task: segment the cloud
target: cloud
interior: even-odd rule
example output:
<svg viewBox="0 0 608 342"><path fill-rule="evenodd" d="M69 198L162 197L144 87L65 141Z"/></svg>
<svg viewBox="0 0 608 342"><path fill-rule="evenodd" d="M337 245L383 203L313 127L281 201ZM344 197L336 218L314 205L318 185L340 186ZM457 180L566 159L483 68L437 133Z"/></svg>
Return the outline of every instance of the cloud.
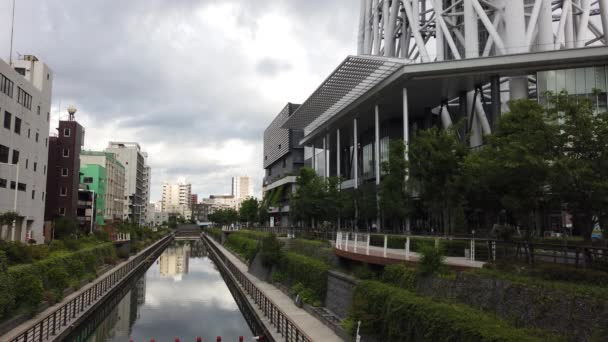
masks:
<svg viewBox="0 0 608 342"><path fill-rule="evenodd" d="M303 0L133 0L120 2L105 0L50 0L45 1L23 0L17 2L14 51L24 54L34 54L47 63L55 73L52 120L57 121L70 103L78 108L77 118L86 128L85 149L103 149L110 140L138 141L149 154L149 162L152 168L152 200L159 199L163 182L183 177L193 184L193 192L205 195L228 192L232 175L247 174L254 178L256 193L260 192L262 177L262 135L265 128L288 101L301 103L345 56L354 52L358 4L350 0L315 1ZM10 1L0 5L0 46L9 47Z"/></svg>

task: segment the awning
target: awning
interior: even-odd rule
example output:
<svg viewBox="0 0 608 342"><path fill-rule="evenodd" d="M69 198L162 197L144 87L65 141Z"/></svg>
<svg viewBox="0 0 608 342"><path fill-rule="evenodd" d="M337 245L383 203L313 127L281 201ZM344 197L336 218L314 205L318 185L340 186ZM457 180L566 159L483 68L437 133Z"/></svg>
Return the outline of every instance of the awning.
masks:
<svg viewBox="0 0 608 342"><path fill-rule="evenodd" d="M307 135L379 83L388 77L404 65L409 64L409 60L403 59L389 58L374 56L348 56L302 105L295 111L283 125L282 128L300 129L304 126L304 133Z"/></svg>

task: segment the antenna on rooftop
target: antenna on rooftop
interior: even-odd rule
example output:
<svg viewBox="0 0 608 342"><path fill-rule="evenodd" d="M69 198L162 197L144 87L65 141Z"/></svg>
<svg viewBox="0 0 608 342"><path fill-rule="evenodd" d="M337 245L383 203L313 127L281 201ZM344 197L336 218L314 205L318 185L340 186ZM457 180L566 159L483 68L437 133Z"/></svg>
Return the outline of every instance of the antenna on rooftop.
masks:
<svg viewBox="0 0 608 342"><path fill-rule="evenodd" d="M12 13L11 31L10 44L9 62L9 66L10 64L12 67L13 49L13 43L14 31L15 11L15 0L13 0Z"/></svg>

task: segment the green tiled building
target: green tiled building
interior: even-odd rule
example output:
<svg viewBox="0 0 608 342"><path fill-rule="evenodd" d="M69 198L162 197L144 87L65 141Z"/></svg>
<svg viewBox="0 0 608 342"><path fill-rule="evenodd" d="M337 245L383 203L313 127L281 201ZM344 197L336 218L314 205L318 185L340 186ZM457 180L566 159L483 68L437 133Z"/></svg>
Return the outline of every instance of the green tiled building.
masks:
<svg viewBox="0 0 608 342"><path fill-rule="evenodd" d="M80 171L81 175L80 182L88 186L90 190L94 191L96 195L95 206L95 224L99 226L104 225L104 215L106 207L105 199L106 197L106 172L105 168L99 165L91 164L81 165Z"/></svg>

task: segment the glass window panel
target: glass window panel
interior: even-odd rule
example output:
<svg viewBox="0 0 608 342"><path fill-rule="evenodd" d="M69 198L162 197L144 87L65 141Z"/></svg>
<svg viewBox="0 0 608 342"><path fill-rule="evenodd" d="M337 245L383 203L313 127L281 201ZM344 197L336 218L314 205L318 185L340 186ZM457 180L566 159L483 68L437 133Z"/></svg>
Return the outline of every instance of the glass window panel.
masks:
<svg viewBox="0 0 608 342"><path fill-rule="evenodd" d="M588 94L592 94L595 87L595 75L594 68L590 67L592 68L585 68L585 93Z"/></svg>
<svg viewBox="0 0 608 342"><path fill-rule="evenodd" d="M548 71L546 73L547 91L553 92L557 92L556 87L556 72L554 71Z"/></svg>
<svg viewBox="0 0 608 342"><path fill-rule="evenodd" d="M582 68L578 68L580 69L576 69L576 92L572 93L574 94L584 94L585 92L585 85L586 87L585 78L585 70Z"/></svg>
<svg viewBox="0 0 608 342"><path fill-rule="evenodd" d="M568 93L569 94L575 94L577 93L576 82L575 84L576 77L576 73L575 69L569 69L564 71L566 75L565 78L565 88L564 88Z"/></svg>
<svg viewBox="0 0 608 342"><path fill-rule="evenodd" d="M594 68L595 74L595 88L596 88L602 92L606 92L606 80L605 67L603 66L598 66Z"/></svg>
<svg viewBox="0 0 608 342"><path fill-rule="evenodd" d="M547 91L547 76L548 72L538 72L537 75L537 93L539 96L543 94Z"/></svg>
<svg viewBox="0 0 608 342"><path fill-rule="evenodd" d="M562 91L563 90L565 90L566 86L565 74L566 74L565 70L557 70L556 72L555 70L556 80L556 90L554 90L558 93Z"/></svg>

